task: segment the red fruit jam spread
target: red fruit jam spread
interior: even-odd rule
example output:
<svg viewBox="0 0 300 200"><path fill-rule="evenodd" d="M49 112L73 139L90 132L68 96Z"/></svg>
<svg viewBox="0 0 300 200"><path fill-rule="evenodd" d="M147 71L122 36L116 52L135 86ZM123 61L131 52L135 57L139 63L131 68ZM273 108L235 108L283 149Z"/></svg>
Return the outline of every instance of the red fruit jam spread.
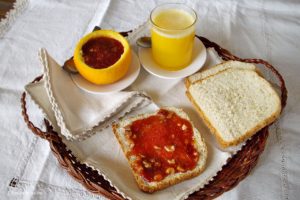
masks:
<svg viewBox="0 0 300 200"><path fill-rule="evenodd" d="M90 40L83 45L82 50L82 55L85 63L90 66L96 69L99 69L106 68L112 65L119 60L124 51L124 48L122 44L117 40L112 38L106 37L98 37Z"/></svg>
<svg viewBox="0 0 300 200"><path fill-rule="evenodd" d="M199 159L199 154L194 147L193 130L191 123L187 120L180 117L174 112L163 109L160 109L158 114L142 119L134 121L131 125L127 126L125 135L132 143L132 148L129 155L134 155L136 159L133 164L133 169L149 182L155 181L159 181L171 174L179 172L185 172L194 169Z"/></svg>

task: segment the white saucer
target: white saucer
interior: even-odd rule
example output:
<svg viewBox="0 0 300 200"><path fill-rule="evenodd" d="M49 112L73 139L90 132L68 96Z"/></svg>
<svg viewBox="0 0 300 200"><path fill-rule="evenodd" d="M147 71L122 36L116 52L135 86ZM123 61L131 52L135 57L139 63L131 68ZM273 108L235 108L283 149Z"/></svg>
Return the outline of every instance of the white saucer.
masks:
<svg viewBox="0 0 300 200"><path fill-rule="evenodd" d="M132 56L131 63L130 65L127 73L123 78L116 82L111 84L101 85L97 85L90 82L83 78L81 75L77 74L72 74L71 76L74 83L81 89L87 92L93 93L96 94L101 94L115 92L119 91L127 87L133 83L136 79L137 78L140 71L140 63L138 58L136 54L132 51Z"/></svg>
<svg viewBox="0 0 300 200"><path fill-rule="evenodd" d="M139 48L138 52L141 64L148 72L156 76L163 78L170 79L183 78L188 76L198 71L204 64L205 63L207 54L206 53L206 49L204 45L201 40L195 37L194 42L194 47L193 51L192 60L190 64L188 66L181 70L175 71L170 71L162 69L154 60L152 56L152 53L151 48Z"/></svg>

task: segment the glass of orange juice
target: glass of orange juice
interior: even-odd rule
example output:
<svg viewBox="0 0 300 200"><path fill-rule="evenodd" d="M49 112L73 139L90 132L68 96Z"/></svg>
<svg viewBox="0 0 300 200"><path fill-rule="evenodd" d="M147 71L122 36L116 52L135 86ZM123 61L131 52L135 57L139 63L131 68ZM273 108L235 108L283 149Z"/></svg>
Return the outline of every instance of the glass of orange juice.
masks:
<svg viewBox="0 0 300 200"><path fill-rule="evenodd" d="M153 9L150 16L151 26L152 54L154 59L159 66L167 70L174 71L182 69L186 67L191 61L194 41L195 33L195 24L197 20L197 15L195 11L191 8L183 4L167 3L169 4L163 4Z"/></svg>

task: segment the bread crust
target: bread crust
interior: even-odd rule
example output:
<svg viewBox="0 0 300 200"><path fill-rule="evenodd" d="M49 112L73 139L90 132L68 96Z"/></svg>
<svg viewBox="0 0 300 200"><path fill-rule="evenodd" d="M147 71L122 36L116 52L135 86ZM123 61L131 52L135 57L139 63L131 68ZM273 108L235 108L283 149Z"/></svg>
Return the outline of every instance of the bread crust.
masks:
<svg viewBox="0 0 300 200"><path fill-rule="evenodd" d="M220 67L225 64L236 63L234 62L238 62L242 63L240 61L228 60L229 61L222 62L212 67L196 73L192 75L191 76L192 76L199 73L203 73L208 71L214 68L216 68ZM190 77L190 76L184 79L184 81L186 88L189 88L191 84L195 83L196 82L191 82ZM256 66L255 68L255 65L251 63L246 63L248 64L252 64L254 68L254 72L255 70L259 75L263 77L262 73L260 71ZM207 77L212 76L220 72L231 68L232 67L227 67L229 68L222 69L219 71L204 78L202 79L209 78ZM249 70L253 70L251 69L244 68L246 69L240 68L236 68L238 69ZM200 80L202 80L201 78Z"/></svg>
<svg viewBox="0 0 300 200"><path fill-rule="evenodd" d="M119 133L118 128L122 127L118 123L114 123L112 126L113 132L118 141L125 156L129 163L134 176L138 186L141 190L148 193L152 193L158 190L160 190L188 179L190 179L200 174L205 169L207 156L207 148L205 143L199 132L198 132L200 137L200 141L195 141L197 144L197 150L199 154L199 156L203 158L204 160L204 164L199 166L197 163L197 165L194 169L183 173L179 173L179 172L172 175L166 176L163 180L154 182L148 182L142 178L139 174L135 172L132 166L132 162L130 162L129 153L126 149L124 142L120 136L123 133ZM143 115L140 115L136 118L140 119L143 118ZM192 125L193 129L195 130L195 128L192 122L188 119ZM158 113L156 112L152 114L150 115L154 115ZM171 176L173 177L171 178L167 178ZM167 109L169 108L165 108L163 109ZM195 131L194 133L195 136Z"/></svg>
<svg viewBox="0 0 300 200"><path fill-rule="evenodd" d="M195 84L201 82L210 77L228 70L230 69L226 69L218 72L203 79L198 80L192 83L188 80L187 79L185 84L187 89L186 94L186 95L196 109L196 110L200 116L203 120L205 124L209 129L211 133L215 136L218 142L221 146L222 148L226 148L231 146L235 146L246 140L251 137L260 130L274 122L279 116L281 111L281 105L279 102L278 106L274 112L266 119L260 123L259 123L254 127L246 132L242 135L238 137L234 140L228 142L228 141L223 140L222 135L217 129L213 126L208 118L200 107L196 102L189 91L189 87L193 84ZM259 71L259 70L255 69L254 71L271 87L272 87L270 83L264 79L262 75ZM249 70L247 69L238 69L241 70ZM278 99L280 98L277 95Z"/></svg>
<svg viewBox="0 0 300 200"><path fill-rule="evenodd" d="M188 77L184 79L184 83L186 88L188 89L190 87L191 83L189 79L188 78Z"/></svg>

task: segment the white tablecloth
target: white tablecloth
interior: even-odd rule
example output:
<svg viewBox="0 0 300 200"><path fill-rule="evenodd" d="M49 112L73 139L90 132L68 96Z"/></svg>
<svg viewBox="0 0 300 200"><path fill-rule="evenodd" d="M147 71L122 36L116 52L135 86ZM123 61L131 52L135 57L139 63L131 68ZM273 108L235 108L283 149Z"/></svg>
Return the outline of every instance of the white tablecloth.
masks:
<svg viewBox="0 0 300 200"><path fill-rule="evenodd" d="M72 1L60 0L19 0L17 10L11 13L9 20L0 22L0 89L0 195L1 199L102 199L102 197L90 193L68 175L60 166L52 154L46 141L34 136L26 126L21 116L20 98L24 85L40 74L42 70L37 56L38 48L45 47L61 64L67 58L71 56L76 43L85 33L90 32L95 25L99 25L104 28L122 31L132 29L146 21L152 8L163 2L154 0L144 1L129 0L125 1L103 0ZM246 58L263 58L278 68L286 81L288 92L288 104L279 122L272 127L266 148L259 161L248 177L232 190L222 195L219 199L298 199L300 194L300 122L300 66L298 62L300 51L300 2L289 0L282 2L273 0L263 1L258 0L248 1L179 1L184 2L195 9L200 17L197 27L197 34L204 36L211 40L216 42L236 55ZM176 85L167 91L155 92L147 91L159 105L176 104L176 99L170 99L166 97L176 91ZM38 125L43 127L40 111L33 105L29 105L31 118ZM154 83L147 88L155 87Z"/></svg>

